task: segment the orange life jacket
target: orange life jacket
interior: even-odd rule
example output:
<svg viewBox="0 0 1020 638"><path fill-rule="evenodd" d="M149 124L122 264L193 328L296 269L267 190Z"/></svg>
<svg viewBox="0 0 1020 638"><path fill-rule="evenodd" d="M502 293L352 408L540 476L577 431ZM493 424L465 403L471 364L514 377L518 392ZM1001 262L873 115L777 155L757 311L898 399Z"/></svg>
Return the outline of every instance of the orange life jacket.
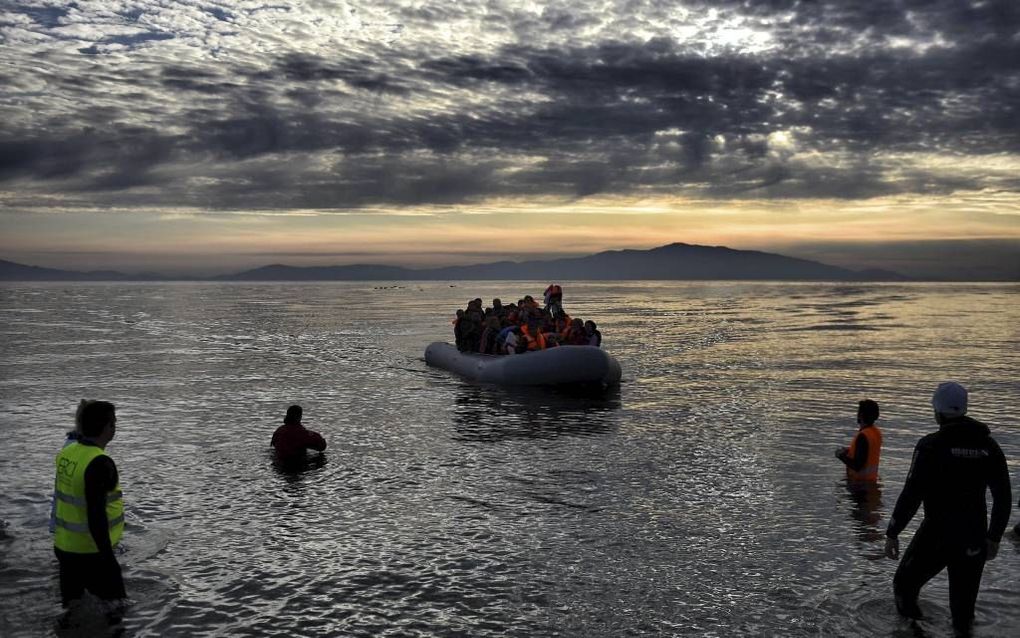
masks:
<svg viewBox="0 0 1020 638"><path fill-rule="evenodd" d="M529 329L529 328L526 324L522 326L522 332L527 342L528 350L539 350L546 349L546 340L539 327L533 336Z"/></svg>
<svg viewBox="0 0 1020 638"><path fill-rule="evenodd" d="M882 435L877 426L872 425L860 429L851 443L847 455L848 459L853 460L857 441L857 437L864 436L868 443L868 454L865 464L859 472L847 467L847 480L858 482L872 482L878 480L878 470L882 440Z"/></svg>
<svg viewBox="0 0 1020 638"><path fill-rule="evenodd" d="M565 315L562 319L555 320L554 325L554 329L562 338L566 338L571 329L571 319L569 315ZM563 328L560 328L561 324Z"/></svg>

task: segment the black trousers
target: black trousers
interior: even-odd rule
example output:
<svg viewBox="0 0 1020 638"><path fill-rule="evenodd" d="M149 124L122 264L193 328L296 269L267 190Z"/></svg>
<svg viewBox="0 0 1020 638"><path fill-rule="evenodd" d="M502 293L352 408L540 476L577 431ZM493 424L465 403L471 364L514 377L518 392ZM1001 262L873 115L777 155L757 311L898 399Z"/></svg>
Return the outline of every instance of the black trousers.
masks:
<svg viewBox="0 0 1020 638"><path fill-rule="evenodd" d="M54 551L58 560L62 603L66 605L73 600L79 599L86 590L102 600L117 600L126 597L120 566L114 557L103 557L98 554L81 554L66 552L55 548Z"/></svg>
<svg viewBox="0 0 1020 638"><path fill-rule="evenodd" d="M898 610L905 615L917 616L917 599L922 587L942 570L947 569L950 594L950 607L954 626L960 630L969 627L974 617L974 610L986 557L986 550L984 538L966 542L946 540L941 534L934 533L922 524L904 553L894 578L894 591Z"/></svg>

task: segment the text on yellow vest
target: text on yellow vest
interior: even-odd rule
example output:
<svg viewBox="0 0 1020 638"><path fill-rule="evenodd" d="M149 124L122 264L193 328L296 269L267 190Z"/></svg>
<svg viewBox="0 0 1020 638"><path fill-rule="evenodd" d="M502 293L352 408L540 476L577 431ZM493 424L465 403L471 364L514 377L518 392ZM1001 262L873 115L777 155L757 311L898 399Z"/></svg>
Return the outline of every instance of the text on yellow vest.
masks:
<svg viewBox="0 0 1020 638"><path fill-rule="evenodd" d="M97 446L75 442L62 449L55 459L56 478L55 483L56 511L56 523L54 542L56 548L66 552L87 554L98 553L98 549L89 531L85 491L85 470L93 460L106 453ZM114 489L106 494L106 517L108 522L111 545L117 545L122 535L124 524L124 511L121 489L119 483Z"/></svg>

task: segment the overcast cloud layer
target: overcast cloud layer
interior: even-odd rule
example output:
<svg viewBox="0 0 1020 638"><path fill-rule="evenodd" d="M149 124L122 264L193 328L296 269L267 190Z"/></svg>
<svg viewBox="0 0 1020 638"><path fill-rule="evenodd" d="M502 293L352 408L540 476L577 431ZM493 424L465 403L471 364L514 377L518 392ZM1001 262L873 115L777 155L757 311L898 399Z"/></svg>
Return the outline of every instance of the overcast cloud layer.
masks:
<svg viewBox="0 0 1020 638"><path fill-rule="evenodd" d="M720 1L704 2L384 2L294 2L26 1L0 2L0 201L12 210L145 206L231 210L338 209L366 206L468 203L494 196L679 195L725 198L813 197L855 199L882 195L1020 191L1020 4L1014 0L975 2Z"/></svg>

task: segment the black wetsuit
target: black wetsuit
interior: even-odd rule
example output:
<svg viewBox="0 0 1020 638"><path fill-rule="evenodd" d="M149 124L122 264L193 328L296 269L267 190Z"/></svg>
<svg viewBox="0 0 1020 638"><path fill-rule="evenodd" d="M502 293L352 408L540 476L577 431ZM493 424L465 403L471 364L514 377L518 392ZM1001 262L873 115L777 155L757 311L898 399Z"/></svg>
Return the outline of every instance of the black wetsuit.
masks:
<svg viewBox="0 0 1020 638"><path fill-rule="evenodd" d="M896 538L924 502L924 518L903 556L894 578L897 608L905 615L917 616L917 598L921 588L944 568L949 568L950 604L954 625L962 629L970 625L986 556L986 539L998 543L1008 522L1012 499L1007 466L1003 453L985 425L967 416L945 421L939 431L924 437L916 445L911 468L886 532L888 537ZM986 506L986 488L992 492L993 505L989 524Z"/></svg>

